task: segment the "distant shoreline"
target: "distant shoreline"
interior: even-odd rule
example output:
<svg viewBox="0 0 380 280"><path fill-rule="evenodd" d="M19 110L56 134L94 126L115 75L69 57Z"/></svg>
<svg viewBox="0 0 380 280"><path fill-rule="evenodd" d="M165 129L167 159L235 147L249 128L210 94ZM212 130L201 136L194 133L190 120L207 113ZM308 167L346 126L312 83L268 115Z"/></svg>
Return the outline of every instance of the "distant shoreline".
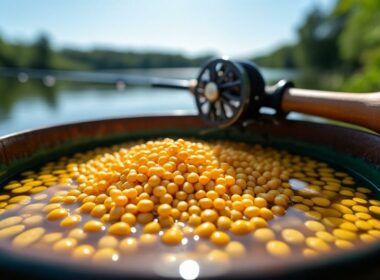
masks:
<svg viewBox="0 0 380 280"><path fill-rule="evenodd" d="M29 80L30 79L38 79L42 80L47 79L52 79L60 81L86 82L95 83L114 84L120 81L131 79L137 79L144 83L144 78L152 78L156 77L161 78L192 79L197 77L200 67L161 67L159 68L152 68L146 69L142 68L124 69L109 69L90 71L67 70L49 69L14 68L0 68L0 77L18 78L21 83ZM288 69L274 68L260 67L260 70L267 81L271 81L283 79L296 79L299 75L298 71L294 69Z"/></svg>

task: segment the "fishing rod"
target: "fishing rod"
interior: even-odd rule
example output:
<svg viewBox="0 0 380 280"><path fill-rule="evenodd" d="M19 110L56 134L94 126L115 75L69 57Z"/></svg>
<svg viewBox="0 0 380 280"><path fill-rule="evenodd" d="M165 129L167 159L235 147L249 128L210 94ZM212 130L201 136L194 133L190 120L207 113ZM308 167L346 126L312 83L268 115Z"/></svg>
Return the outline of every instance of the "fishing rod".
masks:
<svg viewBox="0 0 380 280"><path fill-rule="evenodd" d="M0 76L11 77L17 77L22 76L26 79L42 79L51 78L62 81L69 81L90 83L111 84L115 85L121 83L125 85L144 86L178 89L189 89L195 82L195 80L178 79L174 79L155 77L146 77L142 76L119 73L96 72L76 71L52 70L26 69L0 68Z"/></svg>
<svg viewBox="0 0 380 280"><path fill-rule="evenodd" d="M260 108L267 107L274 109L277 117L283 117L290 112L298 112L337 120L363 126L380 133L380 92L356 94L352 93L324 91L296 88L292 82L283 80L272 86L266 86L263 77L257 67L251 62L231 60L224 58L216 58L208 62L202 67L196 80L155 78L118 74L104 73L106 74L76 72L50 71L50 75L55 75L57 79L65 80L104 83L123 83L127 85L141 85L155 87L187 90L193 94L200 117L208 124L219 127L226 127L243 122L248 119L260 117ZM32 77L36 77L43 74L35 70L26 73Z"/></svg>

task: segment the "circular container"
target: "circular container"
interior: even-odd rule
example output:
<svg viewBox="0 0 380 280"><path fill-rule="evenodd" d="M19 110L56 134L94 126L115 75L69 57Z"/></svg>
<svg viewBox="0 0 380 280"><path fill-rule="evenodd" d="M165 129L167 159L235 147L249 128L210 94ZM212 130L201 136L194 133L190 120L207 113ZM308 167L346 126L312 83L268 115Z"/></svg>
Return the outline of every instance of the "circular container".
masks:
<svg viewBox="0 0 380 280"><path fill-rule="evenodd" d="M380 136L337 126L307 122L284 120L280 121L266 120L251 123L245 127L235 127L222 130L208 127L196 116L163 116L111 119L63 125L27 131L6 136L0 138L0 184L23 170L32 168L60 156L101 146L111 145L129 140L170 137L213 139L226 139L266 145L313 157L324 161L353 173L367 181L374 191L376 198L380 193ZM221 275L227 278L251 278L292 279L296 278L319 279L325 277L329 278L364 279L380 279L380 241L369 247L360 248L345 254L314 259L296 266L283 267L273 270L253 271L247 270ZM157 275L147 275L134 272L120 274L110 270L93 267L89 269L84 266L50 260L42 261L34 258L31 251L21 255L11 252L0 252L0 275L4 275L6 279L23 279L26 275L30 279L53 278L75 279L134 278L161 277Z"/></svg>

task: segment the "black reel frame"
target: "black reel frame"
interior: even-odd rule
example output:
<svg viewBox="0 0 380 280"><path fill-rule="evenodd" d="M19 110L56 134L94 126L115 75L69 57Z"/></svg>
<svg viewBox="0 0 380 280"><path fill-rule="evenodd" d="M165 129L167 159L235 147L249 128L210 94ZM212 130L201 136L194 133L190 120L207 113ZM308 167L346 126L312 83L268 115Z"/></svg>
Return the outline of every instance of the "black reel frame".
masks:
<svg viewBox="0 0 380 280"><path fill-rule="evenodd" d="M270 87L265 87L265 82L261 74L257 68L253 63L242 61L233 61L222 58L218 58L209 61L203 66L197 79L197 83L193 90L199 115L208 124L222 128L241 123L246 120L258 118L261 107L269 107L276 110L275 116L280 117L286 116L286 112L282 112L281 105L282 97L286 89L293 86L293 83L282 80L275 85Z"/></svg>

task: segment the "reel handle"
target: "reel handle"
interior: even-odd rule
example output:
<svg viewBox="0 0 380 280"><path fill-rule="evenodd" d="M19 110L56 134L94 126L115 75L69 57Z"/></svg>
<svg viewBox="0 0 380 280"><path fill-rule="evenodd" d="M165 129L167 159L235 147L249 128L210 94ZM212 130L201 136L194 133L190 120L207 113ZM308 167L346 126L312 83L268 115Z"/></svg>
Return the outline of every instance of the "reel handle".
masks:
<svg viewBox="0 0 380 280"><path fill-rule="evenodd" d="M281 104L281 110L285 112L291 112L291 111L314 115L359 125L370 129L380 133L380 92L374 93L346 93L323 91L312 90L288 87L283 92Z"/></svg>

